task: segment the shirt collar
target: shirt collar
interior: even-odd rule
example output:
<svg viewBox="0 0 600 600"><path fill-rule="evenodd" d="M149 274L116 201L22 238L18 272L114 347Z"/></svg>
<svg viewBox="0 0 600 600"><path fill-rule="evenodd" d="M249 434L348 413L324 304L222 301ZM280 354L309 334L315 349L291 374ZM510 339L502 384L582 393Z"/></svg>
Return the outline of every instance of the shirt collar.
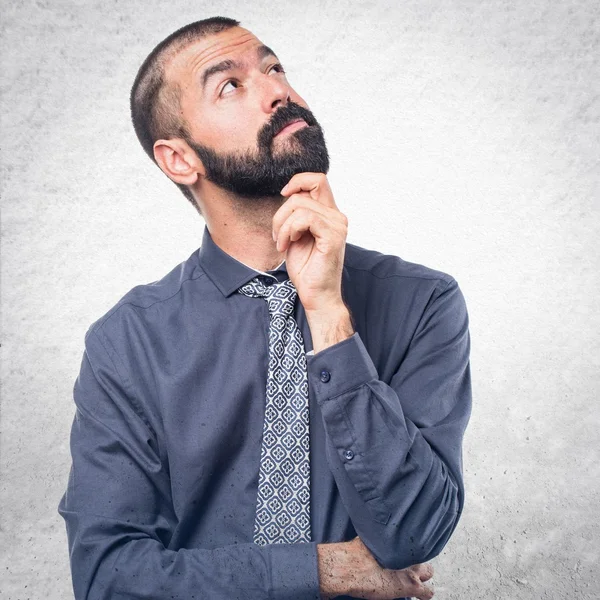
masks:
<svg viewBox="0 0 600 600"><path fill-rule="evenodd" d="M277 278L276 274L281 271L287 275L285 260L276 268L266 273L253 268L241 262L221 249L214 241L206 225L205 224L202 240L202 244L198 252L199 264L218 289L227 297L236 291L240 287L255 277L260 274Z"/></svg>

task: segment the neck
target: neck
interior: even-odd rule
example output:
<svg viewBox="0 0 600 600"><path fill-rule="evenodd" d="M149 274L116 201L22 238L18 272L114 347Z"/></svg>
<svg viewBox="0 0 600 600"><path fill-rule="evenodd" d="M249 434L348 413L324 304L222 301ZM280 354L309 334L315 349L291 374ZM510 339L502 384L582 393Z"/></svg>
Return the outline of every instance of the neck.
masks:
<svg viewBox="0 0 600 600"><path fill-rule="evenodd" d="M201 208L208 229L214 242L225 252L246 265L261 271L267 271L276 268L285 258L285 252L277 251L276 244L272 237L272 227L273 217L286 199L282 196L253 199L240 198L229 193L221 193L209 199L205 198Z"/></svg>

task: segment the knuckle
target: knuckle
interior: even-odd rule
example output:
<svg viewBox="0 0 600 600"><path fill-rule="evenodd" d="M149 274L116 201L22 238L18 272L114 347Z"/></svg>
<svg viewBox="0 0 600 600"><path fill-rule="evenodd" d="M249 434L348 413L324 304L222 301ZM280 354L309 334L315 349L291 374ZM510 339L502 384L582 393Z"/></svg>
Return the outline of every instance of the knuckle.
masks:
<svg viewBox="0 0 600 600"><path fill-rule="evenodd" d="M415 571L411 569L408 573L408 576L412 584L413 584L417 587L421 587L421 580L419 576Z"/></svg>
<svg viewBox="0 0 600 600"><path fill-rule="evenodd" d="M295 212L297 216L297 218L304 220L308 220L310 217L311 212L307 207L303 206L298 208Z"/></svg>

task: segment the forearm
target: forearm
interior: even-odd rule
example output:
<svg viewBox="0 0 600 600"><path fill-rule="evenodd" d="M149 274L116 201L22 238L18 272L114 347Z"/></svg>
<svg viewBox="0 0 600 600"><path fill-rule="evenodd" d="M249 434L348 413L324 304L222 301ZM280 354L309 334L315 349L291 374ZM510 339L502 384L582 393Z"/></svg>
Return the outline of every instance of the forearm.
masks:
<svg viewBox="0 0 600 600"><path fill-rule="evenodd" d="M318 564L321 598L328 599L342 595L360 598L385 598L414 597L420 600L430 600L434 592L423 583L433 576L433 567L429 564L416 564L402 570L393 570L381 568L375 560L372 554L358 536L348 542L324 544L317 545Z"/></svg>
<svg viewBox="0 0 600 600"><path fill-rule="evenodd" d="M458 520L461 499L458 486L445 465L412 423L401 425L388 418L384 424L380 410L371 397L366 397L371 390L368 386L366 390L355 390L347 397L331 400L322 407L323 419L329 435L327 459L342 499L358 534L382 566L392 569L401 569L413 564L427 561L439 553L449 538Z"/></svg>
<svg viewBox="0 0 600 600"><path fill-rule="evenodd" d="M432 300L407 349L395 349L401 360L392 377L388 374L383 382L358 332L308 358L309 386L321 411L326 437L327 461L356 531L382 566L395 570L428 560L439 554L458 522L464 501L464 488L462 478L462 437L470 416L471 400L468 323L464 301L456 284L449 282ZM381 353L379 332L369 332L375 352Z"/></svg>
<svg viewBox="0 0 600 600"><path fill-rule="evenodd" d="M123 381L96 335L89 334L79 375L74 386L74 398L77 408L71 431L72 464L67 489L57 509L66 523L74 591L76 600L107 600L175 598L211 598L227 600L238 597L286 599L290 596L306 599L318 599L318 585L316 543L260 545L248 542L214 547L220 541L207 539L207 547L168 549L178 522L171 496L172 481L167 466L155 450L159 445L156 434L131 400L134 395L128 384Z"/></svg>
<svg viewBox="0 0 600 600"><path fill-rule="evenodd" d="M291 597L310 600L319 599L316 548L316 543L259 545L252 543L239 544L211 549L196 548L169 550L157 539L144 535L144 527L139 525L134 527L111 519L72 513L61 506L61 513L67 521L73 586L76 600L102 600L176 598L205 598L228 600L239 597L260 600L270 598L283 600Z"/></svg>
<svg viewBox="0 0 600 600"><path fill-rule="evenodd" d="M343 303L331 307L326 310L305 313L310 329L314 354L316 354L337 343L352 336L355 331L352 321L351 313Z"/></svg>
<svg viewBox="0 0 600 600"><path fill-rule="evenodd" d="M347 542L317 544L318 573L320 594L323 599L333 598L340 595L352 595L353 591L359 589L364 583L362 576L362 565L357 554Z"/></svg>

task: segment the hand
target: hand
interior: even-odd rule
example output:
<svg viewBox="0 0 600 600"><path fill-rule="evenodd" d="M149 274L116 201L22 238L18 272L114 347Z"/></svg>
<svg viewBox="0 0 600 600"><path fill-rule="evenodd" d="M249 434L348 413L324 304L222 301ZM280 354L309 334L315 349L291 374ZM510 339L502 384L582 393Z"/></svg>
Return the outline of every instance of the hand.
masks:
<svg viewBox="0 0 600 600"><path fill-rule="evenodd" d="M345 594L369 600L392 600L399 597L413 597L419 600L430 600L434 594L433 589L423 583L433 577L433 568L429 563L417 564L400 570L386 569L381 567L359 537L348 542L317 545L319 564L319 574L321 597L327 599Z"/></svg>
<svg viewBox="0 0 600 600"><path fill-rule="evenodd" d="M421 600L428 600L432 598L434 593L430 587L422 584L433 576L433 567L428 563L417 564L400 570L382 569L362 541L358 536L349 542L363 559L364 570L359 589L353 591L353 595L371 600L388 600L400 597L415 597Z"/></svg>
<svg viewBox="0 0 600 600"><path fill-rule="evenodd" d="M281 194L289 197L273 216L273 230L278 250L287 252L285 257L287 271L306 312L326 312L334 308L344 306L341 293L341 283L348 223L347 217L338 210L325 174L321 173L304 172L294 175L283 189Z"/></svg>

